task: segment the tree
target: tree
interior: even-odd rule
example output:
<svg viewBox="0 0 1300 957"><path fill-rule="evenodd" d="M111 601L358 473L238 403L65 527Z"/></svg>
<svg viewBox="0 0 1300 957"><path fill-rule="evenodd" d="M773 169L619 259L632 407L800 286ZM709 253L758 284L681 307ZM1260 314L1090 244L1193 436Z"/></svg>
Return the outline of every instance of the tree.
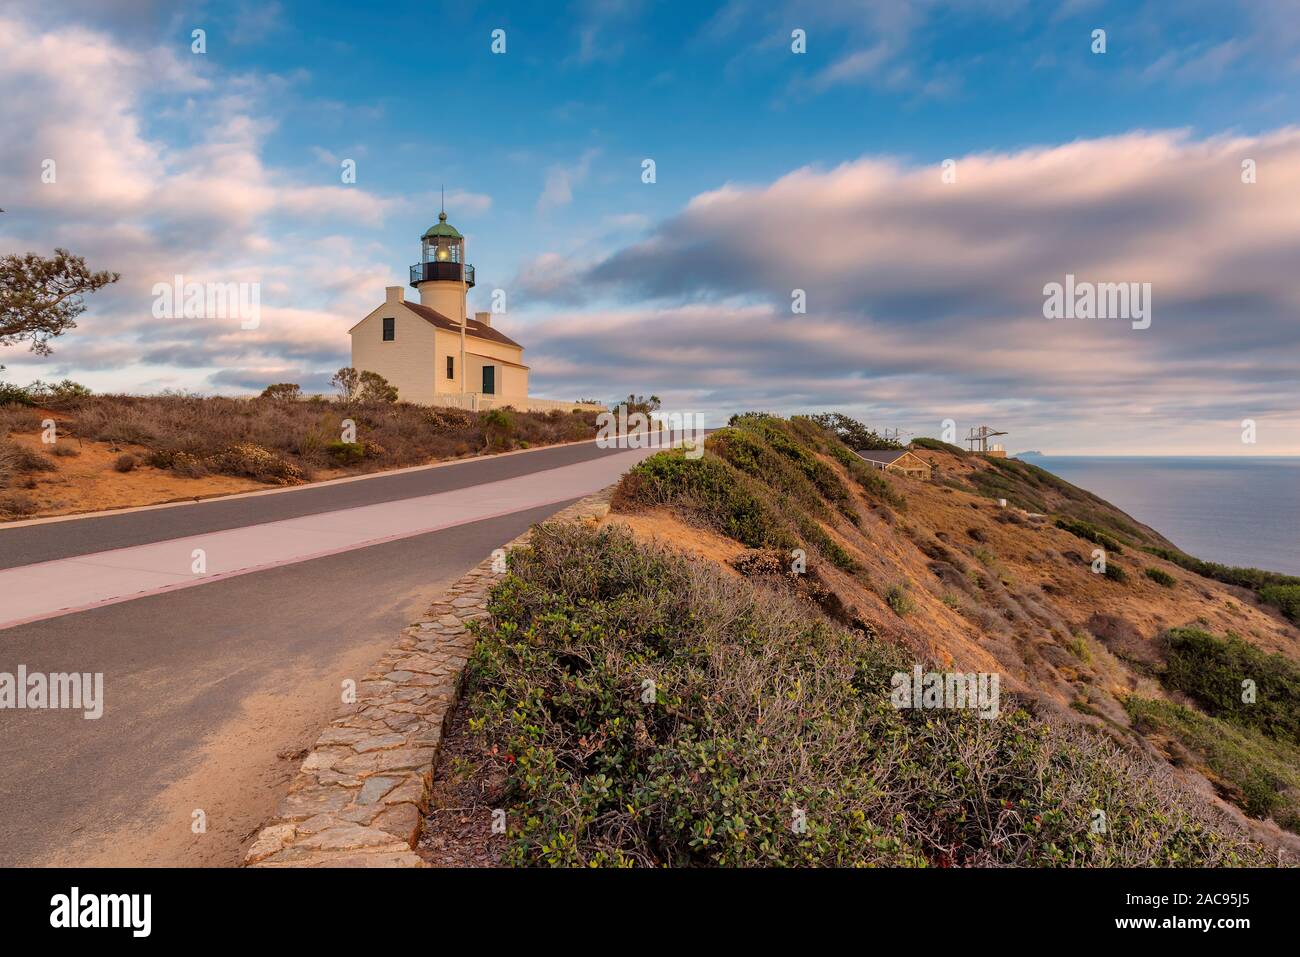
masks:
<svg viewBox="0 0 1300 957"><path fill-rule="evenodd" d="M398 398L398 390L387 381L382 375L364 369L360 374L360 401L369 402L394 403Z"/></svg>
<svg viewBox="0 0 1300 957"><path fill-rule="evenodd" d="M354 367L345 367L338 370L330 380L330 385L337 390L342 401L349 403L355 400L360 384L360 374Z"/></svg>
<svg viewBox="0 0 1300 957"><path fill-rule="evenodd" d="M651 395L648 399L644 396L637 396L630 393L627 398L616 405L626 405L629 414L637 412L648 414L659 410L661 403L659 396Z"/></svg>
<svg viewBox="0 0 1300 957"><path fill-rule="evenodd" d="M351 367L343 367L331 378L330 383L338 392L341 400L346 403L369 403L374 402L391 403L397 401L399 391L380 375L368 370L357 370Z"/></svg>
<svg viewBox="0 0 1300 957"><path fill-rule="evenodd" d="M900 450L905 446L893 440L886 439L859 421L841 413L829 413L810 416L812 420L837 436L846 446L856 451L881 450Z"/></svg>
<svg viewBox="0 0 1300 957"><path fill-rule="evenodd" d="M278 383L269 385L261 393L261 398L280 401L295 401L301 398L302 393L299 385L294 383Z"/></svg>
<svg viewBox="0 0 1300 957"><path fill-rule="evenodd" d="M50 259L30 252L23 256L12 254L0 257L0 345L7 346L30 340L32 352L47 356L51 351L47 341L75 327L75 318L86 310L82 297L119 280L119 273L105 271L91 272L82 258L58 247Z"/></svg>

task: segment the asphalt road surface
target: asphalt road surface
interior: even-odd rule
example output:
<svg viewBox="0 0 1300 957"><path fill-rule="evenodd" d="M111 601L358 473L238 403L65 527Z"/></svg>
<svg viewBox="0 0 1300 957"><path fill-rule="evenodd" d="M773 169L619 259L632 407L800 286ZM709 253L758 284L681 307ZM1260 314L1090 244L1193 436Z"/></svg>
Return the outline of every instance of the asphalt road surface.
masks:
<svg viewBox="0 0 1300 957"><path fill-rule="evenodd" d="M572 465L611 455L609 482L630 465L629 454L587 444L542 450L269 495L257 495L0 530L0 568L13 568L149 543L463 489L521 476L535 476L538 505L434 531L0 629L0 671L104 673L104 715L89 720L79 711L0 708L0 865L232 866L282 798L304 751L338 709L343 679L360 677L440 591L493 550L568 503L558 500Z"/></svg>

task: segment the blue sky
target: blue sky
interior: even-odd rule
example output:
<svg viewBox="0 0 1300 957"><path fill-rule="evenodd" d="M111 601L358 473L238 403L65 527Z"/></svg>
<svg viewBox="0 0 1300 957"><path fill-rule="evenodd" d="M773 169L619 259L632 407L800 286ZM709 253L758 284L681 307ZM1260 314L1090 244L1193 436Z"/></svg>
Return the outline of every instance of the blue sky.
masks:
<svg viewBox="0 0 1300 957"><path fill-rule="evenodd" d="M1294 323L1300 145L1295 132L1300 72L1300 22L1290 2L1013 2L637 3L107 3L19 1L2 14L0 164L0 253L64 245L124 274L45 359L9 347L0 356L12 379L75 377L98 389L245 392L285 378L315 389L347 358L346 330L404 276L446 184L450 219L467 234L482 309L489 290L505 289L511 309L499 324L526 345L536 393L564 398L656 391L673 407L716 415L757 407L787 412L842 408L876 423L936 435L942 418L1007 427L1011 446L1058 452L1300 453ZM1046 326L1037 289L1067 273L1154 284L1156 320L1141 338L1114 325ZM178 272L195 279L260 281L266 320L256 335L191 321L160 328L149 315L148 288ZM1261 161L1260 181L1245 188L1236 173L1242 158ZM790 315L789 289L807 288L809 314ZM1240 445L1242 419L1259 422L1257 445ZM59 161L59 183L40 182L42 159ZM940 188L938 167L955 158L958 181ZM342 160L356 160L357 184L340 183ZM191 53L193 29L207 30L207 53ZM793 29L807 31L807 53L791 52ZM1091 52L1093 29L1106 29L1106 53ZM506 31L506 54L490 52L494 29ZM657 182L641 182L644 158L655 160Z"/></svg>

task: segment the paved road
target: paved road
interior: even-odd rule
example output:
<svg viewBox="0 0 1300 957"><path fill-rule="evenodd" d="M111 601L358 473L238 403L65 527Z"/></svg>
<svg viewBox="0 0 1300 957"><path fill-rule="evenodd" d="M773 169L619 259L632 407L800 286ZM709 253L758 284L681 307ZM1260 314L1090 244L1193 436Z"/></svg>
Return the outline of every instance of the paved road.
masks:
<svg viewBox="0 0 1300 957"><path fill-rule="evenodd" d="M272 492L222 498L193 503L68 520L0 526L0 569L234 528L398 500L474 486L619 454L619 450L600 450L594 442L540 449L393 473Z"/></svg>
<svg viewBox="0 0 1300 957"><path fill-rule="evenodd" d="M0 672L104 672L104 716L88 721L80 712L0 709L0 865L98 864L235 865L253 833L281 799L301 755L338 707L340 681L361 675L436 594L495 548L564 505L556 491L574 473L565 467L610 455L611 478L630 464L629 453L572 446L297 491L0 530L0 556L17 565L85 556L92 550L168 542L173 538L387 503L461 489L469 496L484 483L533 474L540 505L429 532L0 630Z"/></svg>

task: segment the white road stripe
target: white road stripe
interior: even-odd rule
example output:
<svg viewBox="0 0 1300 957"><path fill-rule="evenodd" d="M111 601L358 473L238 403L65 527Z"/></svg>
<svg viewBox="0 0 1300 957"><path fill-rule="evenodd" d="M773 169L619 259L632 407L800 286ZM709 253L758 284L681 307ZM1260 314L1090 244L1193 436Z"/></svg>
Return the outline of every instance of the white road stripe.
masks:
<svg viewBox="0 0 1300 957"><path fill-rule="evenodd" d="M199 585L237 575L399 539L588 495L613 483L625 471L657 449L628 451L509 479L424 496L333 511L0 570L0 629L177 588ZM206 568L202 574L191 573L195 548L205 552Z"/></svg>

